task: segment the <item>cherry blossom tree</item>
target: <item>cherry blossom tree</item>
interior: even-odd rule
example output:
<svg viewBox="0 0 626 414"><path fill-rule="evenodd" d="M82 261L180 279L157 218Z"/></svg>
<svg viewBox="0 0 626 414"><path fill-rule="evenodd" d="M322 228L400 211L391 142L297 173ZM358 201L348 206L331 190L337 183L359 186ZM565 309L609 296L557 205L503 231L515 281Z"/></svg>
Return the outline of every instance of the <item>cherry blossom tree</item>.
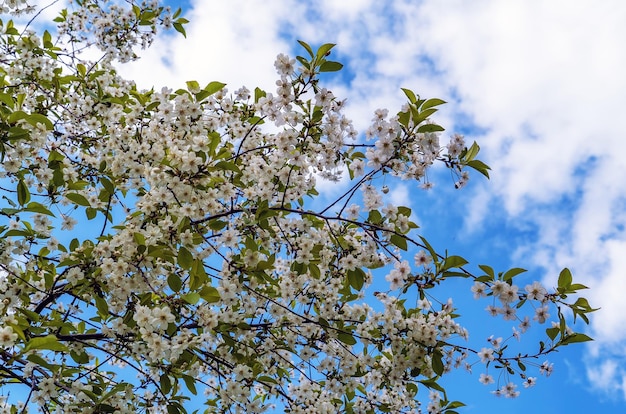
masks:
<svg viewBox="0 0 626 414"><path fill-rule="evenodd" d="M137 58L138 49L148 47L159 30L172 27L184 35L187 19L152 0L119 2L76 0L51 23L39 25L37 10L22 0L8 0L0 8L0 292L0 404L4 412L40 411L66 413L89 412L261 412L274 409L294 413L454 412L464 404L449 397L440 381L452 369L481 366L480 382L493 383L497 372L496 393L516 397L518 384L533 386L537 374L549 374L553 365L540 359L562 346L591 339L569 327L577 317L588 323L589 303L574 293L584 288L564 268L553 291L537 283L517 286L520 267L500 272L484 264L472 269L463 257L439 253L418 232L409 207L392 205L382 181L409 180L416 187L430 188L428 173L432 165L443 164L456 178L456 187L464 187L471 170L488 177L490 168L478 159L479 146L456 134L441 145L443 128L431 120L443 100L423 98L405 88L406 103L399 111L376 110L370 128L360 135L342 112L343 101L322 85L319 73L339 71L343 65L330 59L332 43L315 49L301 41L302 57L277 56L277 90L227 89L223 83L188 81L186 89L141 90L118 75L114 65ZM461 312L443 295L451 278L467 281L467 294L487 302L492 315L511 322L518 340L531 325L545 325L545 339L515 352L499 338L473 344L458 320ZM337 180L348 175L348 188L330 202L318 197L319 180Z"/></svg>

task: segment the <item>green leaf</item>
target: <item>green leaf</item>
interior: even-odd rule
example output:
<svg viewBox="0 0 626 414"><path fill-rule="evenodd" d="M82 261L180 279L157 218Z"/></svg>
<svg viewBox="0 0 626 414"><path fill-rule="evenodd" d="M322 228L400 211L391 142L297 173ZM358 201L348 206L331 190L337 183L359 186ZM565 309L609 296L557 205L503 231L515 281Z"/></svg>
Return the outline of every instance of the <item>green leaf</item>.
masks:
<svg viewBox="0 0 626 414"><path fill-rule="evenodd" d="M186 32L182 24L177 22L173 22L172 24L175 30L180 33L186 38Z"/></svg>
<svg viewBox="0 0 626 414"><path fill-rule="evenodd" d="M442 386L437 383L436 378L432 378L430 379L417 381L420 383L424 385L428 388L430 389L434 389L441 392L445 394L445 390Z"/></svg>
<svg viewBox="0 0 626 414"><path fill-rule="evenodd" d="M200 291L200 296L208 303L214 303L219 301L220 299L219 291L214 287L204 285Z"/></svg>
<svg viewBox="0 0 626 414"><path fill-rule="evenodd" d="M554 340L560 331L561 330L557 327L550 327L552 328L547 328L546 331L547 336L552 340Z"/></svg>
<svg viewBox="0 0 626 414"><path fill-rule="evenodd" d="M41 366L50 370L54 369L53 368L53 365L37 354L32 353L34 354L30 354L25 358L29 361L39 366Z"/></svg>
<svg viewBox="0 0 626 414"><path fill-rule="evenodd" d="M188 90L192 91L196 91L200 90L200 86L198 82L194 80L190 81L187 81L186 83Z"/></svg>
<svg viewBox="0 0 626 414"><path fill-rule="evenodd" d="M17 310L21 313L25 315L30 321L34 321L37 322L40 320L40 316L37 312L33 311L23 308L18 308Z"/></svg>
<svg viewBox="0 0 626 414"><path fill-rule="evenodd" d="M427 119L438 110L432 108L421 111L416 117L414 114L414 118L413 120L416 125L418 125Z"/></svg>
<svg viewBox="0 0 626 414"><path fill-rule="evenodd" d="M491 267L487 265L479 265L479 268L484 271L487 275L491 277L492 281L495 277L495 273L492 267Z"/></svg>
<svg viewBox="0 0 626 414"><path fill-rule="evenodd" d="M582 342L593 341L594 340L590 337L584 334L580 333L573 333L575 334L567 335L560 343L560 345L567 345L573 343L578 343Z"/></svg>
<svg viewBox="0 0 626 414"><path fill-rule="evenodd" d="M23 206L24 205L29 202L30 198L30 192L27 185L25 184L24 180L19 179L17 187L17 193L18 203Z"/></svg>
<svg viewBox="0 0 626 414"><path fill-rule="evenodd" d="M464 160L468 162L473 160L478 154L480 150L480 148L478 144L474 141L470 148L467 151L464 156Z"/></svg>
<svg viewBox="0 0 626 414"><path fill-rule="evenodd" d="M193 258L191 266L189 270L189 283L190 289L194 290L198 288L208 281L208 276L205 269L203 260L198 258ZM188 260L187 258L183 260Z"/></svg>
<svg viewBox="0 0 626 414"><path fill-rule="evenodd" d="M526 272L528 270L521 268L512 268L504 273L502 277L502 281L507 281L522 273Z"/></svg>
<svg viewBox="0 0 626 414"><path fill-rule="evenodd" d="M11 208L2 208L1 210L0 208L0 213L7 216L11 216L22 211L21 209ZM12 205L16 205L11 200L7 199Z"/></svg>
<svg viewBox="0 0 626 414"><path fill-rule="evenodd" d="M211 95L219 91L225 87L227 85L224 83L219 82L215 81L211 81L203 90Z"/></svg>
<svg viewBox="0 0 626 414"><path fill-rule="evenodd" d="M214 165L221 170L225 171L227 170L232 171L238 173L242 172L241 171L237 165L233 162L225 161L220 161Z"/></svg>
<svg viewBox="0 0 626 414"><path fill-rule="evenodd" d="M412 90L404 88L401 88L401 89L409 100L410 103L414 104L417 100L417 98L415 94Z"/></svg>
<svg viewBox="0 0 626 414"><path fill-rule="evenodd" d="M364 271L360 268L356 268L356 269L348 271L347 276L348 274L348 279L350 286L354 288L355 290L359 291L363 288L366 275Z"/></svg>
<svg viewBox="0 0 626 414"><path fill-rule="evenodd" d="M453 401L449 403L446 408L457 408L466 406L467 405L459 401Z"/></svg>
<svg viewBox="0 0 626 414"><path fill-rule="evenodd" d="M38 126L36 125L41 124L45 125L46 129L46 130L50 131L54 128L53 123L45 116L41 114L37 113L34 113L29 115L25 118L27 122L31 124L33 126Z"/></svg>
<svg viewBox="0 0 626 414"><path fill-rule="evenodd" d="M197 101L201 101L205 99L209 96L217 92L223 88L226 84L219 82L210 82L204 89L194 94L196 98Z"/></svg>
<svg viewBox="0 0 626 414"><path fill-rule="evenodd" d="M296 60L301 63L304 68L309 69L310 69L310 64L308 60L301 56L296 56Z"/></svg>
<svg viewBox="0 0 626 414"><path fill-rule="evenodd" d="M596 311L600 308L595 308L595 309L591 307L586 298L580 297L579 297L573 305L570 305L574 308L580 309L579 310L579 314L584 317L583 313L587 313Z"/></svg>
<svg viewBox="0 0 626 414"><path fill-rule="evenodd" d="M94 208L89 207L85 209L85 213L88 220L91 220L96 217L97 213L97 210Z"/></svg>
<svg viewBox="0 0 626 414"><path fill-rule="evenodd" d="M228 222L219 220L217 219L213 219L208 222L209 228L212 230L217 231L221 230L228 225Z"/></svg>
<svg viewBox="0 0 626 414"><path fill-rule="evenodd" d="M383 221L381 213L377 210L371 210L369 213L367 221L370 223L375 224L379 224Z"/></svg>
<svg viewBox="0 0 626 414"><path fill-rule="evenodd" d="M418 385L412 382L408 382L405 387L411 397L416 395L418 391Z"/></svg>
<svg viewBox="0 0 626 414"><path fill-rule="evenodd" d="M321 272L319 268L320 267L313 263L310 263L308 266L309 272L313 278L319 280L321 277Z"/></svg>
<svg viewBox="0 0 626 414"><path fill-rule="evenodd" d="M172 385L171 381L168 375L163 373L160 377L160 384L161 390L164 394L168 394L170 392Z"/></svg>
<svg viewBox="0 0 626 414"><path fill-rule="evenodd" d="M437 98L427 99L423 104L422 103L421 110L425 110L429 108L441 105L446 103L447 102Z"/></svg>
<svg viewBox="0 0 626 414"><path fill-rule="evenodd" d="M406 238L396 234L392 234L390 238L391 243L398 247L399 248L406 251L408 249L407 240Z"/></svg>
<svg viewBox="0 0 626 414"><path fill-rule="evenodd" d="M489 179L490 178L489 173L490 167L483 162L479 160L473 160L466 163L467 166L477 171Z"/></svg>
<svg viewBox="0 0 626 414"><path fill-rule="evenodd" d="M180 404L176 402L169 402L166 408L168 414L180 414L182 413Z"/></svg>
<svg viewBox="0 0 626 414"><path fill-rule="evenodd" d="M109 315L109 310L107 302L103 298L99 296L95 296L95 304L98 311L99 316L103 319L107 319Z"/></svg>
<svg viewBox="0 0 626 414"><path fill-rule="evenodd" d="M31 202L26 206L25 211L26 211L43 214L55 217L55 215L47 208L43 205L37 202Z"/></svg>
<svg viewBox="0 0 626 414"><path fill-rule="evenodd" d="M335 72L340 70L343 68L343 64L333 61L325 61L325 62L321 64L319 71L322 72Z"/></svg>
<svg viewBox="0 0 626 414"><path fill-rule="evenodd" d="M117 410L112 406L108 404L102 403L98 403L95 407L96 411L94 412L103 413L113 413ZM90 396L90 394L94 394L92 392L83 390L83 392L89 396L95 401L99 400L98 399L97 395Z"/></svg>
<svg viewBox="0 0 626 414"><path fill-rule="evenodd" d="M192 377L190 375L182 374L182 377L186 385L189 390L193 395L197 395L197 392L195 384L196 380Z"/></svg>
<svg viewBox="0 0 626 414"><path fill-rule="evenodd" d="M53 150L49 152L48 161L49 165L51 165L55 162L62 162L65 158L65 156L57 151Z"/></svg>
<svg viewBox="0 0 626 414"><path fill-rule="evenodd" d="M454 256L450 256L446 257L443 263L443 269L445 270L453 268L458 268L463 266L469 263L469 262L462 257L453 255Z"/></svg>
<svg viewBox="0 0 626 414"><path fill-rule="evenodd" d="M195 292L191 292L181 296L182 299L186 302L192 305L195 305L200 300L201 296L199 293Z"/></svg>
<svg viewBox="0 0 626 414"><path fill-rule="evenodd" d="M399 112L398 115L398 120L400 124L406 128L408 128L408 125L410 118L409 112Z"/></svg>
<svg viewBox="0 0 626 414"><path fill-rule="evenodd" d="M266 92L263 90L257 87L256 87L254 92L255 102L256 103L258 103L259 99L266 97Z"/></svg>
<svg viewBox="0 0 626 414"><path fill-rule="evenodd" d="M19 236L31 236L35 233L31 230L26 231L22 230L9 230L2 236L6 237Z"/></svg>
<svg viewBox="0 0 626 414"><path fill-rule="evenodd" d="M445 278L454 277L460 277L467 278L470 276L467 274L462 272L446 271L441 275Z"/></svg>
<svg viewBox="0 0 626 414"><path fill-rule="evenodd" d="M173 273L171 273L168 277L167 279L168 285L174 292L179 292L182 287L182 283L181 278L177 275Z"/></svg>
<svg viewBox="0 0 626 414"><path fill-rule="evenodd" d="M345 344L350 345L355 345L357 342L355 338L351 334L344 332L339 332L337 336L338 339Z"/></svg>
<svg viewBox="0 0 626 414"><path fill-rule="evenodd" d="M569 269L568 268L564 268L560 273L558 280L558 288L566 290L571 286L573 280L572 275Z"/></svg>
<svg viewBox="0 0 626 414"><path fill-rule="evenodd" d="M589 289L587 286L577 283L570 285L570 290L575 291L580 290Z"/></svg>
<svg viewBox="0 0 626 414"><path fill-rule="evenodd" d="M13 109L14 105L13 95L8 93L0 93L0 102L4 103L6 106L12 109Z"/></svg>
<svg viewBox="0 0 626 414"><path fill-rule="evenodd" d="M311 47L305 42L301 40L297 40L300 45L308 52L311 58L312 58L315 56Z"/></svg>
<svg viewBox="0 0 626 414"><path fill-rule="evenodd" d="M70 351L70 357L78 364L88 364L89 362L89 357L86 352L83 351L79 352L74 351Z"/></svg>
<svg viewBox="0 0 626 414"><path fill-rule="evenodd" d="M322 317L318 317L318 322L320 326L324 327L328 327L330 326L328 321L324 318Z"/></svg>
<svg viewBox="0 0 626 414"><path fill-rule="evenodd" d="M98 408L100 408L103 402L107 400L121 391L123 391L127 389L128 383L120 382L111 388L110 388L108 392L100 397L99 400L100 403ZM111 407L111 411L110 412L114 411L113 407Z"/></svg>
<svg viewBox="0 0 626 414"><path fill-rule="evenodd" d="M439 376L443 375L445 367L444 366L443 361L443 357L441 353L442 352L435 351L432 356L432 368L435 373Z"/></svg>
<svg viewBox="0 0 626 414"><path fill-rule="evenodd" d="M417 132L420 133L440 132L445 130L443 127L437 124L423 124L418 127Z"/></svg>
<svg viewBox="0 0 626 414"><path fill-rule="evenodd" d="M397 206L398 214L405 215L403 216L410 217L412 212L412 211L410 208L403 206Z"/></svg>
<svg viewBox="0 0 626 414"><path fill-rule="evenodd" d="M145 237L142 233L136 232L133 234L133 238L135 242L138 246L146 246Z"/></svg>
<svg viewBox="0 0 626 414"><path fill-rule="evenodd" d="M327 56L330 51L330 50L336 45L331 43L327 43L322 45L321 45L316 54L317 59L320 59L326 56Z"/></svg>
<svg viewBox="0 0 626 414"><path fill-rule="evenodd" d="M192 267L194 259L192 254L188 249L183 246L182 245L179 249L178 253L177 262L183 269L189 269Z"/></svg>
<svg viewBox="0 0 626 414"><path fill-rule="evenodd" d="M43 337L36 337L29 340L25 347L23 351L24 353L31 350L38 349L48 350L55 351L66 351L69 349L58 340L56 336L51 334Z"/></svg>
<svg viewBox="0 0 626 414"><path fill-rule="evenodd" d="M115 187L113 183L110 180L105 177L100 177L100 182L103 187L107 192L110 196L111 195L115 194Z"/></svg>
<svg viewBox="0 0 626 414"><path fill-rule="evenodd" d="M66 198L71 201L75 204L83 206L90 207L91 205L87 198L80 194L76 193L66 193Z"/></svg>
<svg viewBox="0 0 626 414"><path fill-rule="evenodd" d="M437 263L438 261L438 256L436 252L432 246L430 244L423 236L419 236L423 243L425 248L429 251L434 262Z"/></svg>

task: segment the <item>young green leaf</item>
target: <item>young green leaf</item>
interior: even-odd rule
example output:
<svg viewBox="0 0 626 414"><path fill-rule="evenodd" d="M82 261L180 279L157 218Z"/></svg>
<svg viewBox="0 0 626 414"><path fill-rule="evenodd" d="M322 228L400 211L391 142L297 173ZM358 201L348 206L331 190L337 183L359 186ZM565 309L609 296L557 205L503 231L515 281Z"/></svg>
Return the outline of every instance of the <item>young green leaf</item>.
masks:
<svg viewBox="0 0 626 414"><path fill-rule="evenodd" d="M404 92L410 103L415 104L417 100L417 98L414 92L409 89L403 88L400 89Z"/></svg>
<svg viewBox="0 0 626 414"><path fill-rule="evenodd" d="M22 206L26 204L30 201L30 192L27 185L25 184L24 180L19 180L17 186L17 195L18 203Z"/></svg>
<svg viewBox="0 0 626 414"><path fill-rule="evenodd" d="M331 61L324 61L320 66L319 72L333 72L341 70L343 67L342 63Z"/></svg>
<svg viewBox="0 0 626 414"><path fill-rule="evenodd" d="M38 349L56 351L66 351L68 350L67 346L61 343L55 335L50 334L46 336L41 337L37 337L30 339L26 345L23 350L24 353L34 349Z"/></svg>
<svg viewBox="0 0 626 414"><path fill-rule="evenodd" d="M350 345L355 345L357 342L355 338L351 334L344 332L339 332L337 336L338 339L345 344Z"/></svg>
<svg viewBox="0 0 626 414"><path fill-rule="evenodd" d="M297 40L300 45L305 49L312 59L313 58L316 57L315 56L311 47L305 42L301 40Z"/></svg>
<svg viewBox="0 0 626 414"><path fill-rule="evenodd" d="M572 279L573 281L572 275L569 269L565 268L560 272L560 274L558 280L558 287L561 289L567 290L570 286L572 283Z"/></svg>
<svg viewBox="0 0 626 414"><path fill-rule="evenodd" d="M502 281L507 281L512 279L516 276L527 271L526 269L518 268L512 268L504 273L502 276Z"/></svg>

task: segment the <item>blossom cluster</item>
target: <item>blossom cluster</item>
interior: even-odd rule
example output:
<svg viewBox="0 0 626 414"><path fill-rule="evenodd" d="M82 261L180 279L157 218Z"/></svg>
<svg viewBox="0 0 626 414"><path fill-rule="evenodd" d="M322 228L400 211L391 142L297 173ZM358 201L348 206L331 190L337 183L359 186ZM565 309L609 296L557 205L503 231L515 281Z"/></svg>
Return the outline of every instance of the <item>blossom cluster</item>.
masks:
<svg viewBox="0 0 626 414"><path fill-rule="evenodd" d="M132 2L132 7L125 6L114 2L98 0L84 0L77 3L74 9L69 12L65 9L57 20L59 33L67 37L68 42L76 46L83 44L83 48L93 45L103 52L105 59L126 62L137 58L135 51L136 45L143 49L150 46L160 26L166 29L171 28L177 16L171 12L168 8L160 6L158 0L143 0L139 3Z"/></svg>
<svg viewBox="0 0 626 414"><path fill-rule="evenodd" d="M405 89L408 102L395 116L378 109L363 141L343 112L344 102L319 84L319 72L338 70L342 65L326 59L333 45L324 44L315 52L301 41L309 57L278 55L275 65L279 77L274 91L244 88L230 92L222 83L187 82L187 89L141 90L117 74L113 61L134 59L133 46L148 46L158 25L182 24L154 1L119 3L84 0L57 18L59 42L52 42L50 33L16 32L11 23L3 22L0 45L6 58L0 61L1 180L4 199L0 229L0 358L11 383L34 391L26 404L72 413L94 406L109 412L185 412L186 394L203 395L205 406L217 412L264 412L277 404L292 412L421 412L419 384L432 387L427 412L439 412L459 406L440 396L435 379L466 365L469 355L510 365L511 359L495 339L480 352L468 347L469 332L455 320L458 316L451 300L437 301L429 290L455 275L474 281L474 295L494 297L493 313L516 320L520 300L538 301L534 319L542 323L548 320L548 307L576 288L565 275L557 295L534 283L520 293L511 277L475 276L465 271L463 258L439 256L425 240L413 238L412 210L392 204L380 179L399 177L429 189L428 170L439 161L458 176L457 188L467 182L466 166L485 174L488 168L476 160L477 144L467 147L463 136L453 135L446 146L440 144L441 127L429 120L440 100L424 100ZM318 179L336 180L349 173L351 187L324 208L314 208ZM101 62L89 62L59 45L64 43L104 51ZM548 332L555 348L562 340L581 341L562 323ZM409 248L419 249L411 262L404 257ZM576 308L582 316L591 309L582 302ZM382 283L387 289L370 293ZM524 376L526 386L535 381Z"/></svg>
<svg viewBox="0 0 626 414"><path fill-rule="evenodd" d="M0 6L0 14L4 14L9 13L15 15L30 13L34 11L33 6L29 4L27 0L4 0Z"/></svg>

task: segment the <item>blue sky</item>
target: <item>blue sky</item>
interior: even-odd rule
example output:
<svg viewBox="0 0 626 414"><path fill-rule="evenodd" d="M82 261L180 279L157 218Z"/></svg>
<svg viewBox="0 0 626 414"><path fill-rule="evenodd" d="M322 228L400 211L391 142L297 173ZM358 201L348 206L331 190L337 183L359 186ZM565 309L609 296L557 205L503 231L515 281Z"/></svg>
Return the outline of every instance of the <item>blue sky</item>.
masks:
<svg viewBox="0 0 626 414"><path fill-rule="evenodd" d="M566 349L549 359L555 364L555 373L515 400L495 399L478 381L479 369L472 375L461 372L449 380L450 393L468 404L467 413L541 413L626 412L626 304L622 297L626 287L626 165L622 110L626 107L626 49L622 46L626 35L626 3L620 0L592 1L572 0L476 1L272 0L261 2L250 0L210 1L186 1L187 39L170 34L162 35L140 60L122 68L121 72L142 86L183 86L186 80L227 82L232 91L243 85L274 90L275 73L273 63L277 53L298 54L296 38L313 44L338 43L333 56L345 64L346 71L328 79L329 87L339 98L348 98L346 111L360 131L364 131L375 109L385 107L394 112L404 102L400 87L411 88L424 97L438 97L450 102L439 112L437 120L451 132L459 131L482 145L482 158L493 168L490 182L475 174L466 189L455 191L447 174L438 174L434 190L422 194L411 182L391 187L394 199L412 207L426 237L439 249L462 255L474 265L484 262L501 269L517 266L529 269L528 281L539 279L554 287L560 267L570 267L577 280L593 288L586 295L595 307L601 306L588 333L596 339L593 344ZM467 303L473 307L461 320L479 339L485 327L484 303ZM322 185L328 197L341 190L341 185Z"/></svg>

